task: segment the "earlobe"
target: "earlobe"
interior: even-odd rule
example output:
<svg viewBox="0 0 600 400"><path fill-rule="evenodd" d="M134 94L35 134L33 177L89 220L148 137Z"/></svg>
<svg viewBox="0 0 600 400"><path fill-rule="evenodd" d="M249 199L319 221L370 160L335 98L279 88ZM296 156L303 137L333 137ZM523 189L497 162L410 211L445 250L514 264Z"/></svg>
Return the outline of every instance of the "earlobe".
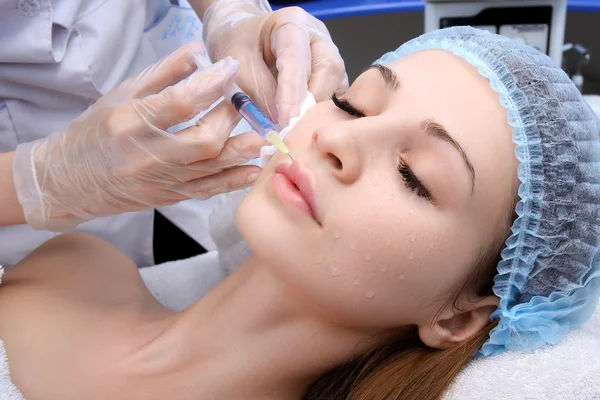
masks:
<svg viewBox="0 0 600 400"><path fill-rule="evenodd" d="M443 309L434 321L430 321L427 325L419 326L418 330L421 340L428 346L432 348L443 349L447 349L470 338L478 333L483 329L490 324L490 315L496 310L499 299L495 296L486 296L475 301L471 300L465 299L459 303L459 309L455 308L454 304L450 304Z"/></svg>

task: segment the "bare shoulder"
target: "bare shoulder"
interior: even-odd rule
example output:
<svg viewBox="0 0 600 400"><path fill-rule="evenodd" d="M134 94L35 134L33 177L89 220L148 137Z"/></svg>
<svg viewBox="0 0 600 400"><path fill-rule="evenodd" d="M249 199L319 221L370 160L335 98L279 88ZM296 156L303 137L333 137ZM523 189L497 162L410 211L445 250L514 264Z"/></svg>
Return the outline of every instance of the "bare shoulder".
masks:
<svg viewBox="0 0 600 400"><path fill-rule="evenodd" d="M103 240L88 234L75 233L59 235L42 245L5 274L0 287L0 332L11 366L11 378L27 398L35 399L100 398L89 391L113 384L106 372L106 365L114 365L152 331L146 324L166 312L147 290L134 263L116 248Z"/></svg>
<svg viewBox="0 0 600 400"><path fill-rule="evenodd" d="M118 297L134 292L138 289L145 291L145 286L133 261L118 249L107 242L90 234L80 233L70 233L58 235L40 246L15 266L5 273L0 292L0 300L11 291L16 290L20 292L28 291L35 287L35 291L42 291L49 295L55 292L68 297L81 295L85 298L97 300L113 300Z"/></svg>
<svg viewBox="0 0 600 400"><path fill-rule="evenodd" d="M93 265L100 264L105 264L105 260L109 260L113 263L121 263L129 266L133 266L133 262L124 254L115 247L102 239L90 234L77 232L75 233L68 233L59 235L42 244L15 266L14 271L20 271L28 270L34 268L41 270L52 269L52 272L56 272L56 264L62 264L64 269L73 264Z"/></svg>

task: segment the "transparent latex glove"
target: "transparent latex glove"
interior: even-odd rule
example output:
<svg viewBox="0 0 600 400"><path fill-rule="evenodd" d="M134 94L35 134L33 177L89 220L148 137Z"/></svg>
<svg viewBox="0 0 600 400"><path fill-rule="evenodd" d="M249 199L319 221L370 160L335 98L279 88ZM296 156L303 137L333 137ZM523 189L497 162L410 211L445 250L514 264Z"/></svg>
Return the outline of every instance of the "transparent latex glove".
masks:
<svg viewBox="0 0 600 400"><path fill-rule="evenodd" d="M202 71L196 71L195 57L205 54L203 44L196 42L182 48L128 80L102 97L61 132L54 133L43 139L18 145L13 164L13 176L18 198L28 223L35 229L62 231L70 230L80 223L97 217L164 206L190 198L205 199L213 195L245 187L252 184L261 168L239 165L257 157L265 141L253 132L227 138L241 117L228 102L222 102L192 126L173 134L165 130L171 126L189 120L208 108L221 97L227 84L237 77L240 64L229 57Z"/></svg>
<svg viewBox="0 0 600 400"><path fill-rule="evenodd" d="M324 24L300 8L294 7L283 8L273 13L265 0L219 0L212 4L206 11L203 17L203 37L211 58L217 60L230 55L241 62L241 71L236 83L282 127L287 126L290 120L298 115L299 110L308 90L314 95L317 102L327 99L334 91L343 92L349 87L344 63Z"/></svg>

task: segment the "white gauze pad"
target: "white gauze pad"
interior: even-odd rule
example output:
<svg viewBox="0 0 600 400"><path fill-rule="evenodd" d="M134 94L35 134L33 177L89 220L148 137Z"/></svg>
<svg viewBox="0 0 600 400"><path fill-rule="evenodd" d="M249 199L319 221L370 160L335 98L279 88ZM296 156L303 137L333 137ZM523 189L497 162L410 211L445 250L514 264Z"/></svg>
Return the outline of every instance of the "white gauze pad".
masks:
<svg viewBox="0 0 600 400"><path fill-rule="evenodd" d="M299 115L291 120L288 126L279 132L280 139L284 139L287 135L310 108L316 104L314 97L309 91L307 94L300 108ZM262 146L260 153L260 157L261 167L264 168L273 155L278 151L276 147L272 145L267 146ZM293 157L292 149L290 149L290 153Z"/></svg>

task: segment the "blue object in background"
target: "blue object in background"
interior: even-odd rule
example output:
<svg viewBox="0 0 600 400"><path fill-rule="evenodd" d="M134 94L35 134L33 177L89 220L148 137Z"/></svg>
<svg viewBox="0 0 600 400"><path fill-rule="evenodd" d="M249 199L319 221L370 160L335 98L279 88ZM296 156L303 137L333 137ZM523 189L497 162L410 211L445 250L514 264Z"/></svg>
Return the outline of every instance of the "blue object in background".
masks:
<svg viewBox="0 0 600 400"><path fill-rule="evenodd" d="M274 10L286 6L297 6L301 7L309 13L322 20L372 14L401 12L424 11L424 2L421 0L314 0L304 1L276 0L271 2ZM568 0L568 11L600 12L600 0Z"/></svg>

